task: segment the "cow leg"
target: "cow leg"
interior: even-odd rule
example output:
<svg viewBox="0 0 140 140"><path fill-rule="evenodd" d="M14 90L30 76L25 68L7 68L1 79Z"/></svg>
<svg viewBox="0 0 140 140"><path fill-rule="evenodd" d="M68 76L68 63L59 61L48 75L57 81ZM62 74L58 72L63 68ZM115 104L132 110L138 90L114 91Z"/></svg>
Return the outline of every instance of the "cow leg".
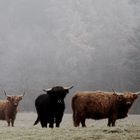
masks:
<svg viewBox="0 0 140 140"><path fill-rule="evenodd" d="M56 127L60 127L60 124L61 120L56 119Z"/></svg>
<svg viewBox="0 0 140 140"><path fill-rule="evenodd" d="M49 120L49 128L53 128L54 126L54 117L50 117Z"/></svg>
<svg viewBox="0 0 140 140"><path fill-rule="evenodd" d="M116 119L116 115L112 115L108 120L108 126L115 126Z"/></svg>
<svg viewBox="0 0 140 140"><path fill-rule="evenodd" d="M14 116L10 119L12 127L14 127L14 123L16 116Z"/></svg>
<svg viewBox="0 0 140 140"><path fill-rule="evenodd" d="M49 125L49 128L53 128L54 127L52 121Z"/></svg>
<svg viewBox="0 0 140 140"><path fill-rule="evenodd" d="M85 119L84 117L81 121L81 123L82 127L86 127L85 123Z"/></svg>
<svg viewBox="0 0 140 140"><path fill-rule="evenodd" d="M113 119L112 122L112 126L115 126L116 119Z"/></svg>
<svg viewBox="0 0 140 140"><path fill-rule="evenodd" d="M53 124L55 123L51 122L49 124L49 128L53 128L54 127Z"/></svg>
<svg viewBox="0 0 140 140"><path fill-rule="evenodd" d="M73 125L76 127L78 127L81 121L81 118L78 114L78 113L73 112Z"/></svg>
<svg viewBox="0 0 140 140"><path fill-rule="evenodd" d="M59 114L59 117L57 114L56 119L56 127L60 127L60 124L62 120L63 114Z"/></svg>
<svg viewBox="0 0 140 140"><path fill-rule="evenodd" d="M39 122L41 122L41 126L44 128L45 127L47 127L47 125L46 121L42 120Z"/></svg>
<svg viewBox="0 0 140 140"><path fill-rule="evenodd" d="M110 128L111 124L111 118L108 118L108 125Z"/></svg>
<svg viewBox="0 0 140 140"><path fill-rule="evenodd" d="M56 127L60 127L61 120L56 119Z"/></svg>
<svg viewBox="0 0 140 140"><path fill-rule="evenodd" d="M113 114L112 119L112 126L115 126L115 123L117 118L116 114Z"/></svg>
<svg viewBox="0 0 140 140"><path fill-rule="evenodd" d="M47 127L47 122L46 118L40 116L40 120L41 126L44 127L42 128Z"/></svg>
<svg viewBox="0 0 140 140"><path fill-rule="evenodd" d="M8 124L9 127L10 125L10 118L8 117L6 117L6 120Z"/></svg>
<svg viewBox="0 0 140 140"><path fill-rule="evenodd" d="M14 119L12 119L11 122L12 127L14 127Z"/></svg>
<svg viewBox="0 0 140 140"><path fill-rule="evenodd" d="M10 120L7 121L8 125L9 127L10 125Z"/></svg>

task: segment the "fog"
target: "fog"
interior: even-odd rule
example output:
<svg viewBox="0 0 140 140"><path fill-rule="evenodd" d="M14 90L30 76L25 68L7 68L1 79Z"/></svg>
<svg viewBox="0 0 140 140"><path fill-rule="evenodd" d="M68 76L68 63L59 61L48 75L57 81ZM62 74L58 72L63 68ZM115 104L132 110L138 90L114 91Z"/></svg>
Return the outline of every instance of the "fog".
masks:
<svg viewBox="0 0 140 140"><path fill-rule="evenodd" d="M74 87L66 98L66 112L71 111L70 102L71 104L71 98L76 90L101 90L110 91L113 89L119 92L130 91L136 92L140 90L140 11L140 0L66 0L20 0L5 0L0 0L0 69L0 98L4 99L3 89L5 89L8 94L22 94L25 89L26 94L20 106L21 111L34 111L34 101L37 96L43 93L42 88L49 88L57 85L68 86L74 85ZM135 103L131 111L133 113L140 113L139 104L140 106L140 98Z"/></svg>

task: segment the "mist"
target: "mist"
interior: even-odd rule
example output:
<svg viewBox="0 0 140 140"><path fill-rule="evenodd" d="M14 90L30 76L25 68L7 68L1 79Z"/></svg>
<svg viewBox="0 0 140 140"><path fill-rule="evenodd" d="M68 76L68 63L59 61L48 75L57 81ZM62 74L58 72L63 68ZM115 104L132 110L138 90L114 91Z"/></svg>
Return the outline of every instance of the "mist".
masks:
<svg viewBox="0 0 140 140"><path fill-rule="evenodd" d="M71 98L76 90L97 90L112 91L112 89L119 92L130 91L136 92L140 90L140 17L140 2L137 0L70 0L40 0L16 0L12 1L8 0L0 0L0 68L1 66L0 75L0 98L4 99L3 89L5 89L8 94L22 94L25 89L26 94L20 106L22 111L35 111L34 101L37 96L43 93L42 88L49 88L57 85L68 86L74 85L74 87L66 98L66 112L71 112ZM140 99L138 99L132 108L131 113L140 113L139 104L140 106Z"/></svg>

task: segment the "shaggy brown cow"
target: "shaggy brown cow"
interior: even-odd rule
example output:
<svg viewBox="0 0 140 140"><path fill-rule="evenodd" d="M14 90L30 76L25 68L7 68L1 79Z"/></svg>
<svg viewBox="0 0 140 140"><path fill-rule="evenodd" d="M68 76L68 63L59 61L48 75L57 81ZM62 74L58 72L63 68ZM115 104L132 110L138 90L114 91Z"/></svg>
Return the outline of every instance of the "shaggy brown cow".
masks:
<svg viewBox="0 0 140 140"><path fill-rule="evenodd" d="M22 96L23 97L25 93L25 91L23 95L16 96L11 96L7 95L5 91L4 92L7 98L7 100L0 100L0 120L6 120L8 124L8 126L10 126L10 122L12 127L14 126L14 122L16 117L17 112L17 108L20 100L22 100Z"/></svg>
<svg viewBox="0 0 140 140"><path fill-rule="evenodd" d="M125 118L127 115L128 111L132 105L135 99L139 97L138 96L137 94L127 93L120 95L112 92L94 91L87 91L83 92L78 92L73 96L72 101L73 119L74 125L75 127L79 126L80 122L82 125L82 127L86 127L85 122L86 118L89 118L97 120L102 119L108 118L108 126L115 126L115 121L118 119Z"/></svg>

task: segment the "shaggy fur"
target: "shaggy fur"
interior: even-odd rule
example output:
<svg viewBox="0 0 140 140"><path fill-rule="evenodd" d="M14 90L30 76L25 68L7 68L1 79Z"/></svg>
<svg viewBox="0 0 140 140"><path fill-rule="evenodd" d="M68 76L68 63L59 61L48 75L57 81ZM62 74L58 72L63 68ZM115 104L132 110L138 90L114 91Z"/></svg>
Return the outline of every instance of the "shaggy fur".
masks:
<svg viewBox="0 0 140 140"><path fill-rule="evenodd" d="M118 119L125 118L127 115L129 109L132 105L134 101L138 96L130 93L119 95L109 92L95 91L91 92L87 91L88 92L78 92L73 96L72 101L73 119L74 125L75 127L79 126L80 122L82 125L82 127L86 127L85 122L86 118L91 118L96 120L101 119L108 118L108 126L115 126L115 121Z"/></svg>
<svg viewBox="0 0 140 140"><path fill-rule="evenodd" d="M22 100L22 96L9 96L8 95L7 100L0 100L0 120L6 120L8 124L9 127L11 123L12 128L14 126L14 122L16 117L17 111L17 107L19 103L20 100Z"/></svg>

